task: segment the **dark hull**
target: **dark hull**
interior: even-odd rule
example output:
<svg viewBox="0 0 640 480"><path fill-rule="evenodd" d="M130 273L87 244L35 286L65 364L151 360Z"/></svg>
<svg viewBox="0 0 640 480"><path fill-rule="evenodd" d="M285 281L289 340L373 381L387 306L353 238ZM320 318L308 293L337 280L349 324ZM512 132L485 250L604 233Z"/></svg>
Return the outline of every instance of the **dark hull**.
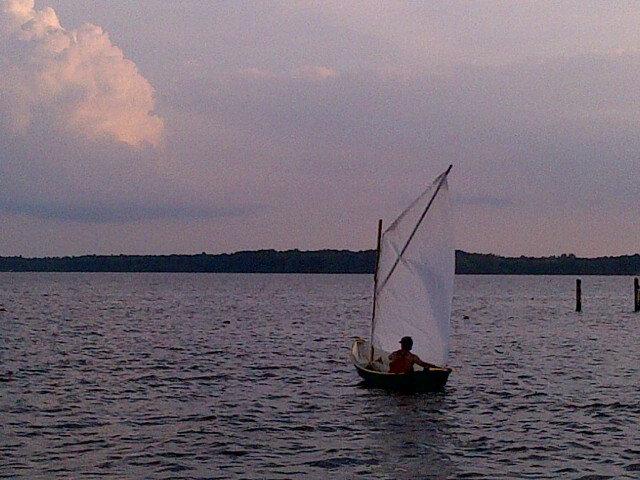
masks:
<svg viewBox="0 0 640 480"><path fill-rule="evenodd" d="M405 374L395 374L379 372L364 368L354 363L358 373L363 379L366 386L386 389L396 391L425 392L438 392L443 390L447 382L451 369L439 368L426 369L422 371Z"/></svg>

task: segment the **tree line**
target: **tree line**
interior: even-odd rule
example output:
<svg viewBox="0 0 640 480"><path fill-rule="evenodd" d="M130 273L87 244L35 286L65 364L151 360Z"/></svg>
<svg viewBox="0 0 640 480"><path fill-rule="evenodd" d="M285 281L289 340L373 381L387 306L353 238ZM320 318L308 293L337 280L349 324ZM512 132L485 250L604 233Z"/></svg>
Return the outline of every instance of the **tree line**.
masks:
<svg viewBox="0 0 640 480"><path fill-rule="evenodd" d="M370 274L374 272L376 256L375 250L356 251L336 250L302 251L298 250L279 251L272 250L259 250L213 255L205 253L194 255L91 255L68 257L25 258L21 256L13 257L0 257L0 271L7 272L206 272L229 273L335 273ZM640 275L640 255L592 258L579 258L573 254L547 257L504 257L491 254L468 253L463 251L456 251L456 274L598 275Z"/></svg>

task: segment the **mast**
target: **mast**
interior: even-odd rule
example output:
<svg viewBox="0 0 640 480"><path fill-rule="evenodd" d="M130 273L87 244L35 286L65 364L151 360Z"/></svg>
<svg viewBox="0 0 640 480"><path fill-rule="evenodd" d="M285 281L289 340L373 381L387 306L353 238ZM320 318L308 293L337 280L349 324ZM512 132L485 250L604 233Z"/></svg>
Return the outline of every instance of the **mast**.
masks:
<svg viewBox="0 0 640 480"><path fill-rule="evenodd" d="M372 364L374 355L373 338L374 327L375 323L376 309L377 285L378 281L378 267L379 263L381 246L382 228L383 223L382 219L379 219L378 224L377 242L375 267L374 274L374 287L373 300L372 315L370 337L370 361Z"/></svg>

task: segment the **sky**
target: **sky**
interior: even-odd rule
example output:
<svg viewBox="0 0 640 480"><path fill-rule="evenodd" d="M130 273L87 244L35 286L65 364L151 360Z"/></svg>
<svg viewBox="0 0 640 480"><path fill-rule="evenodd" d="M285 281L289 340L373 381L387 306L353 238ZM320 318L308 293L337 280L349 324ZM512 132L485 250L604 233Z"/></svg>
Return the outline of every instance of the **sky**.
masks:
<svg viewBox="0 0 640 480"><path fill-rule="evenodd" d="M471 252L513 256L577 255L587 257L639 254L640 250L640 1L502 0L395 1L281 0L265 1L151 0L0 0L0 256L38 257L95 254L213 254L262 249L375 249L378 217L388 224L440 173L453 164L449 185L453 202L456 248Z"/></svg>

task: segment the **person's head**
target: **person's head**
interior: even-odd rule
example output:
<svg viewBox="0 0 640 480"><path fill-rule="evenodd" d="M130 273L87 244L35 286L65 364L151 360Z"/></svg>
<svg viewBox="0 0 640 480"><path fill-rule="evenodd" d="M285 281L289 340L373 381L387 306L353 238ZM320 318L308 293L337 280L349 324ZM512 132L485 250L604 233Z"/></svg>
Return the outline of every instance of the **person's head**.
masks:
<svg viewBox="0 0 640 480"><path fill-rule="evenodd" d="M413 345L413 341L411 337L410 336L406 336L402 338L400 342L402 349L407 350L411 350L411 349Z"/></svg>

